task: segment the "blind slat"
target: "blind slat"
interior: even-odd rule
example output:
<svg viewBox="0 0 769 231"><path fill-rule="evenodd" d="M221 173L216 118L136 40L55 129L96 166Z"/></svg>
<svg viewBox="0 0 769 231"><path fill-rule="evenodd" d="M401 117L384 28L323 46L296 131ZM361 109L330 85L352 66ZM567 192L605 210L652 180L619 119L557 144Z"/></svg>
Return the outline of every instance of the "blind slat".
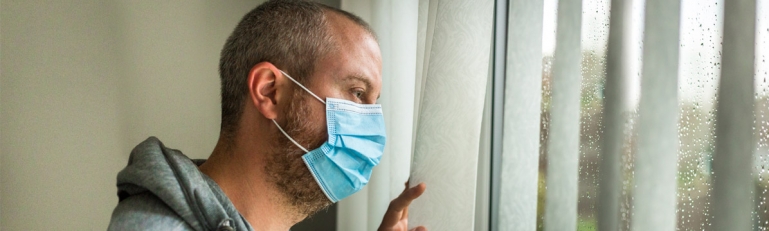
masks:
<svg viewBox="0 0 769 231"><path fill-rule="evenodd" d="M678 68L679 46L680 0L647 0L646 5L641 90L641 95L639 107L638 136L638 150L635 162L635 171L634 210L632 226L634 231L672 231L676 229L676 208L678 137L678 118L679 114L678 97Z"/></svg>
<svg viewBox="0 0 769 231"><path fill-rule="evenodd" d="M504 95L502 152L500 176L498 223L492 225L492 230L518 230L531 231L536 230L537 211L537 186L538 180L541 95L542 39L543 1L537 0L510 0L508 8L509 12L507 44L505 91Z"/></svg>
<svg viewBox="0 0 769 231"><path fill-rule="evenodd" d="M546 231L576 230L577 225L577 206L578 194L580 123L581 57L581 30L582 0L559 0L556 33L556 48L554 54L552 82L552 96L550 114L550 129L548 141L548 163L546 185L547 183L544 225Z"/></svg>
<svg viewBox="0 0 769 231"><path fill-rule="evenodd" d="M607 73L605 87L605 93L603 117L604 131L602 138L603 142L601 153L598 211L598 231L614 231L619 229L620 200L622 173L620 169L622 148L626 138L624 129L627 122L626 107L629 77L624 74L628 68L625 64L627 58L626 43L626 30L629 26L626 19L629 15L631 4L631 0L613 0L611 4L610 25L607 58Z"/></svg>
<svg viewBox="0 0 769 231"><path fill-rule="evenodd" d="M754 179L751 174L753 168L752 164L754 147L753 127L754 123L754 73L756 0L727 0L724 6L724 37L723 42L722 71L719 87L716 117L716 148L713 158L713 198L714 230L751 230L752 193L754 186Z"/></svg>

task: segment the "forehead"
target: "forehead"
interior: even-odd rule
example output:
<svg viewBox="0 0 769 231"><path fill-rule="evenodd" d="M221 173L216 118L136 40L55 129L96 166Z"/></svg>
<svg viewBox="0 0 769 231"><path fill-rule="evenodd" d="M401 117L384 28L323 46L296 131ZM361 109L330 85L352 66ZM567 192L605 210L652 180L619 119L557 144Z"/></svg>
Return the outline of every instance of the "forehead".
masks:
<svg viewBox="0 0 769 231"><path fill-rule="evenodd" d="M381 87L381 56L378 44L374 37L363 28L344 16L334 12L326 13L328 24L329 33L333 42L333 49L316 63L315 74L318 78L313 78L325 82L366 81L372 89L370 89L378 94Z"/></svg>

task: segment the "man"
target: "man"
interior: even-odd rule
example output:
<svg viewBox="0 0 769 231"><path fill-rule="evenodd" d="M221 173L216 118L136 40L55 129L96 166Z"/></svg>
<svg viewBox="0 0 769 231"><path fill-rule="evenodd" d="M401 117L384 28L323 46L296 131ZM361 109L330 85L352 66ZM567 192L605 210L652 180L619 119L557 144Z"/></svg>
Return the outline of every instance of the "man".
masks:
<svg viewBox="0 0 769 231"><path fill-rule="evenodd" d="M141 143L132 151L128 166L118 174L118 194L120 202L112 214L109 230L287 230L306 217L359 190L367 183L373 167L380 161L385 142L384 126L380 106L375 104L381 90L381 57L375 35L366 23L352 14L315 3L302 1L268 1L245 15L225 44L221 54L220 65L222 116L220 138L208 160L190 160L179 151L165 147L157 138L152 137ZM391 202L379 230L407 230L407 205L425 191L425 184L406 190Z"/></svg>

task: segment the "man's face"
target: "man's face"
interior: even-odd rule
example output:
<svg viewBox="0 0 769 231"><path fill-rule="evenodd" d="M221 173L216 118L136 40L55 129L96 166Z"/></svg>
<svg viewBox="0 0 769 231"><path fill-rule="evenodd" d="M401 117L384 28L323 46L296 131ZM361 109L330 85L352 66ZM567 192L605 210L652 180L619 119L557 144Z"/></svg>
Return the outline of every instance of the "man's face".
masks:
<svg viewBox="0 0 769 231"><path fill-rule="evenodd" d="M323 99L328 98L337 98L364 104L374 104L379 96L381 88L381 57L379 47L375 39L363 29L346 19L334 14L327 15L331 24L330 31L336 40L337 48L316 63L315 70L305 83L308 89ZM304 214L311 214L331 204L330 200L325 196L301 158L305 153L285 137L278 133L273 143L277 145L276 152L272 154L266 167L267 171L280 190L288 196L292 205ZM311 150L320 147L328 138L326 126L325 105L297 86L294 86L289 106L283 108L283 114L287 120L284 128L289 135L298 142Z"/></svg>

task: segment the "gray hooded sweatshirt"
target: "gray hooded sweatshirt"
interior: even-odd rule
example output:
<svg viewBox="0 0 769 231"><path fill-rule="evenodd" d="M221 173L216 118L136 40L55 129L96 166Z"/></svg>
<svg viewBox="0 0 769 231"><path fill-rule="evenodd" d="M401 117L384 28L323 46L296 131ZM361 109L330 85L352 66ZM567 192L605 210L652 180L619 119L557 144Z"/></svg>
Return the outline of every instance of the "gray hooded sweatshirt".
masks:
<svg viewBox="0 0 769 231"><path fill-rule="evenodd" d="M151 137L135 147L131 153L127 166L117 174L117 183L119 203L113 212L108 230L194 230L198 231L211 230L235 230L240 231L253 230L251 226L239 213L231 202L216 183L210 178L198 170L198 166L206 160L191 160L178 150L167 148L155 137Z"/></svg>

